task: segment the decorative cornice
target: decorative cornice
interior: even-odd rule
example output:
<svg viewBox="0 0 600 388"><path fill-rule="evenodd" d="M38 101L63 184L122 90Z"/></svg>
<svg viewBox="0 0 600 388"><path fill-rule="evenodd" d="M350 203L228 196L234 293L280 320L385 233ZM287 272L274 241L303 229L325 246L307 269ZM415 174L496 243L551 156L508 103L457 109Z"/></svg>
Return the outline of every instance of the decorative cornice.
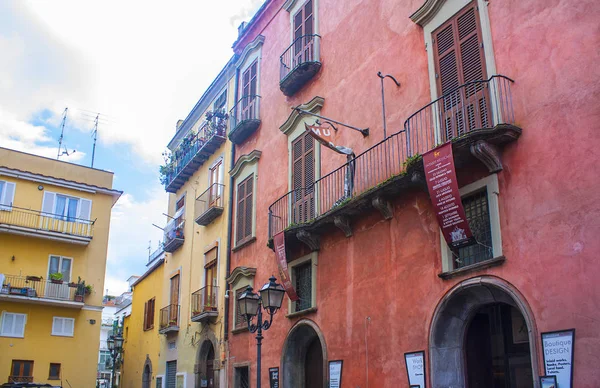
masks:
<svg viewBox="0 0 600 388"><path fill-rule="evenodd" d="M235 283L237 282L239 277L244 277L251 278L255 276L256 272L256 268L246 267L236 267L231 273L229 277L226 278L226 280L230 285Z"/></svg>
<svg viewBox="0 0 600 388"><path fill-rule="evenodd" d="M300 121L302 116L295 108L289 116L285 122L280 126L280 130L287 136L296 126ZM314 113L316 113L323 107L325 99L319 96L315 96L312 100L305 104L298 106L300 109Z"/></svg>
<svg viewBox="0 0 600 388"><path fill-rule="evenodd" d="M293 8L297 2L299 0L286 0L282 7L288 12L290 12Z"/></svg>
<svg viewBox="0 0 600 388"><path fill-rule="evenodd" d="M254 150L248 154L243 155L238 159L233 168L229 172L231 176L235 177L238 175L245 164L254 163L260 159L262 152L258 150Z"/></svg>
<svg viewBox="0 0 600 388"><path fill-rule="evenodd" d="M235 68L238 68L242 65L249 55L252 52L258 48L261 47L264 42L265 38L263 35L258 35L253 41L246 46L240 55L235 63Z"/></svg>
<svg viewBox="0 0 600 388"><path fill-rule="evenodd" d="M445 0L426 0L424 4L416 11L410 16L411 20L422 27L430 20L435 16L443 4L444 4Z"/></svg>

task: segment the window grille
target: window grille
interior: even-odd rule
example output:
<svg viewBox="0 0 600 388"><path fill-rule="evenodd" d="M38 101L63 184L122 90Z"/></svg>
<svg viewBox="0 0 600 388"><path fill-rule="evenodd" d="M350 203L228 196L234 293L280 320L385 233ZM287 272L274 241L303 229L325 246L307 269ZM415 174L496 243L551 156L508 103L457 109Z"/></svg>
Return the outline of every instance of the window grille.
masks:
<svg viewBox="0 0 600 388"><path fill-rule="evenodd" d="M295 302L295 311L301 311L312 307L312 262L308 261L293 268L296 291L300 299Z"/></svg>
<svg viewBox="0 0 600 388"><path fill-rule="evenodd" d="M459 248L455 253L455 268L460 268L493 258L491 228L487 190L485 189L464 197L462 201L468 223L471 230L476 241L474 244Z"/></svg>

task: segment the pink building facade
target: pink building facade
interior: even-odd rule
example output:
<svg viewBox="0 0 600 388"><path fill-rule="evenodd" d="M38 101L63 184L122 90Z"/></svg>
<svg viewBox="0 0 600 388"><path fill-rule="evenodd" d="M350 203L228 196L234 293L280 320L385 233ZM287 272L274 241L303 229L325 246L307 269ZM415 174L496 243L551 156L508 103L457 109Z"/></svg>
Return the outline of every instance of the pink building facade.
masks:
<svg viewBox="0 0 600 388"><path fill-rule="evenodd" d="M290 277L301 299L294 303L286 297L262 344L262 387L269 387L269 370L278 372L279 387L333 387L337 376L329 372L341 359L341 387L409 387L409 383L425 387L540 387L539 376L558 373L560 387L600 387L600 308L599 220L597 157L600 85L598 62L600 8L593 1L369 0L267 0L251 21L241 28L236 44L236 105L231 111L230 139L235 143L235 164L230 173L234 186L230 287L227 377L231 387L256 386L256 336L248 331L236 301L248 285L258 290L273 273L280 279L272 237L284 233ZM468 223L475 237L473 245L451 250L443 239L425 180L422 155L444 142L452 144L457 180ZM351 161L307 136L304 124L313 125L320 115L320 124L335 133L335 144L351 149L356 157ZM544 346L541 334L575 329L571 343L560 347L566 361L559 370L551 365L551 342ZM382 113L382 88L378 72L396 78L384 78L385 134ZM369 130L368 135L335 122ZM567 371L571 370L573 382L564 383Z"/></svg>

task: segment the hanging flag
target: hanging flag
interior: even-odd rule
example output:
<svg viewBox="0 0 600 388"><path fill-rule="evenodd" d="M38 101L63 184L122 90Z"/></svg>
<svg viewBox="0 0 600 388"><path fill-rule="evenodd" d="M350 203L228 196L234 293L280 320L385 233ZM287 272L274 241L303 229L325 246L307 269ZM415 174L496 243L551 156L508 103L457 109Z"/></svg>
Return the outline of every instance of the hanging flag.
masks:
<svg viewBox="0 0 600 388"><path fill-rule="evenodd" d="M276 257L280 274L281 282L286 291L290 300L295 301L299 300L299 298L295 291L290 278L287 263L285 244L285 239L284 232L280 232L273 237L274 244Z"/></svg>
<svg viewBox="0 0 600 388"><path fill-rule="evenodd" d="M423 155L424 170L429 193L436 216L443 235L448 245L452 248L456 248L473 243L472 233L469 227L460 195L457 182L451 143L447 143L428 152Z"/></svg>
<svg viewBox="0 0 600 388"><path fill-rule="evenodd" d="M352 153L352 149L342 146L335 146L335 128L333 128L331 124L321 125L318 120L314 125L309 125L305 123L305 128L308 133L320 143L338 153L348 155Z"/></svg>

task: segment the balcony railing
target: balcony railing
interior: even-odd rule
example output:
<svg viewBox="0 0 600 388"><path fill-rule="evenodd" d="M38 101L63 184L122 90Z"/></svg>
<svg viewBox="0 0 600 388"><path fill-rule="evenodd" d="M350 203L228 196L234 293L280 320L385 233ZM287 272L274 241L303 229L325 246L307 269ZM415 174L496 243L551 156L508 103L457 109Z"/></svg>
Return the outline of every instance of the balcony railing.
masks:
<svg viewBox="0 0 600 388"><path fill-rule="evenodd" d="M62 238L66 240L73 239L81 243L89 243L93 236L94 221L59 215L28 209L21 208L14 206L4 206L0 211L0 231L5 231L17 233L34 233L42 237L46 236L49 238Z"/></svg>
<svg viewBox="0 0 600 388"><path fill-rule="evenodd" d="M269 208L269 237L292 227L309 223L343 207L354 198L364 196L377 191L395 180L402 179L410 168L418 162L419 156L432 149L437 145L448 141L469 144L476 140L487 140L500 145L517 137L505 136L506 131L520 133L520 129L514 127L514 116L510 86L513 81L504 76L496 75L487 80L471 82L451 91L413 114L404 124L404 129L388 137L330 173L322 177L310 186L292 190L274 202ZM335 224L344 227L343 222L334 220ZM405 181L404 186L411 184Z"/></svg>
<svg viewBox="0 0 600 388"><path fill-rule="evenodd" d="M320 36L316 34L310 34L298 37L294 41L284 52L280 57L280 88L286 96L291 96L297 91L317 73L321 69L320 54Z"/></svg>
<svg viewBox="0 0 600 388"><path fill-rule="evenodd" d="M217 307L218 293L218 286L206 286L191 294L191 308L192 312L191 316L191 320L195 322L201 321L218 315Z"/></svg>
<svg viewBox="0 0 600 388"><path fill-rule="evenodd" d="M5 275L0 290L0 297L4 298L19 297L26 297L32 299L38 299L42 302L63 301L83 303L85 292L84 288L76 283L71 283L60 281L46 280L41 277L33 276L25 276Z"/></svg>
<svg viewBox="0 0 600 388"><path fill-rule="evenodd" d="M33 381L33 376L8 376L8 383L32 383Z"/></svg>
<svg viewBox="0 0 600 388"><path fill-rule="evenodd" d="M182 216L178 218L171 220L166 226L164 230L164 244L163 248L165 252L171 253L178 249L184 242L184 231L185 221Z"/></svg>
<svg viewBox="0 0 600 388"><path fill-rule="evenodd" d="M248 95L242 97L234 106L230 111L229 115L231 122L229 138L234 144L240 144L248 138L259 126L261 122L260 117L260 96L256 95Z"/></svg>
<svg viewBox="0 0 600 388"><path fill-rule="evenodd" d="M223 213L224 206L223 208L224 184L214 183L205 191L196 198L195 215L195 219L198 224L205 226L211 223L212 221Z"/></svg>
<svg viewBox="0 0 600 388"><path fill-rule="evenodd" d="M197 133L192 133L184 138L179 146L174 152L171 158L171 162L166 166L167 172L165 176L165 188L167 192L175 193L189 178L225 140L227 122L227 118L220 118L215 116L210 120L204 122Z"/></svg>
<svg viewBox="0 0 600 388"><path fill-rule="evenodd" d="M179 314L180 306L172 304L165 307L160 310L159 321L159 333L166 333L170 331L179 331Z"/></svg>

